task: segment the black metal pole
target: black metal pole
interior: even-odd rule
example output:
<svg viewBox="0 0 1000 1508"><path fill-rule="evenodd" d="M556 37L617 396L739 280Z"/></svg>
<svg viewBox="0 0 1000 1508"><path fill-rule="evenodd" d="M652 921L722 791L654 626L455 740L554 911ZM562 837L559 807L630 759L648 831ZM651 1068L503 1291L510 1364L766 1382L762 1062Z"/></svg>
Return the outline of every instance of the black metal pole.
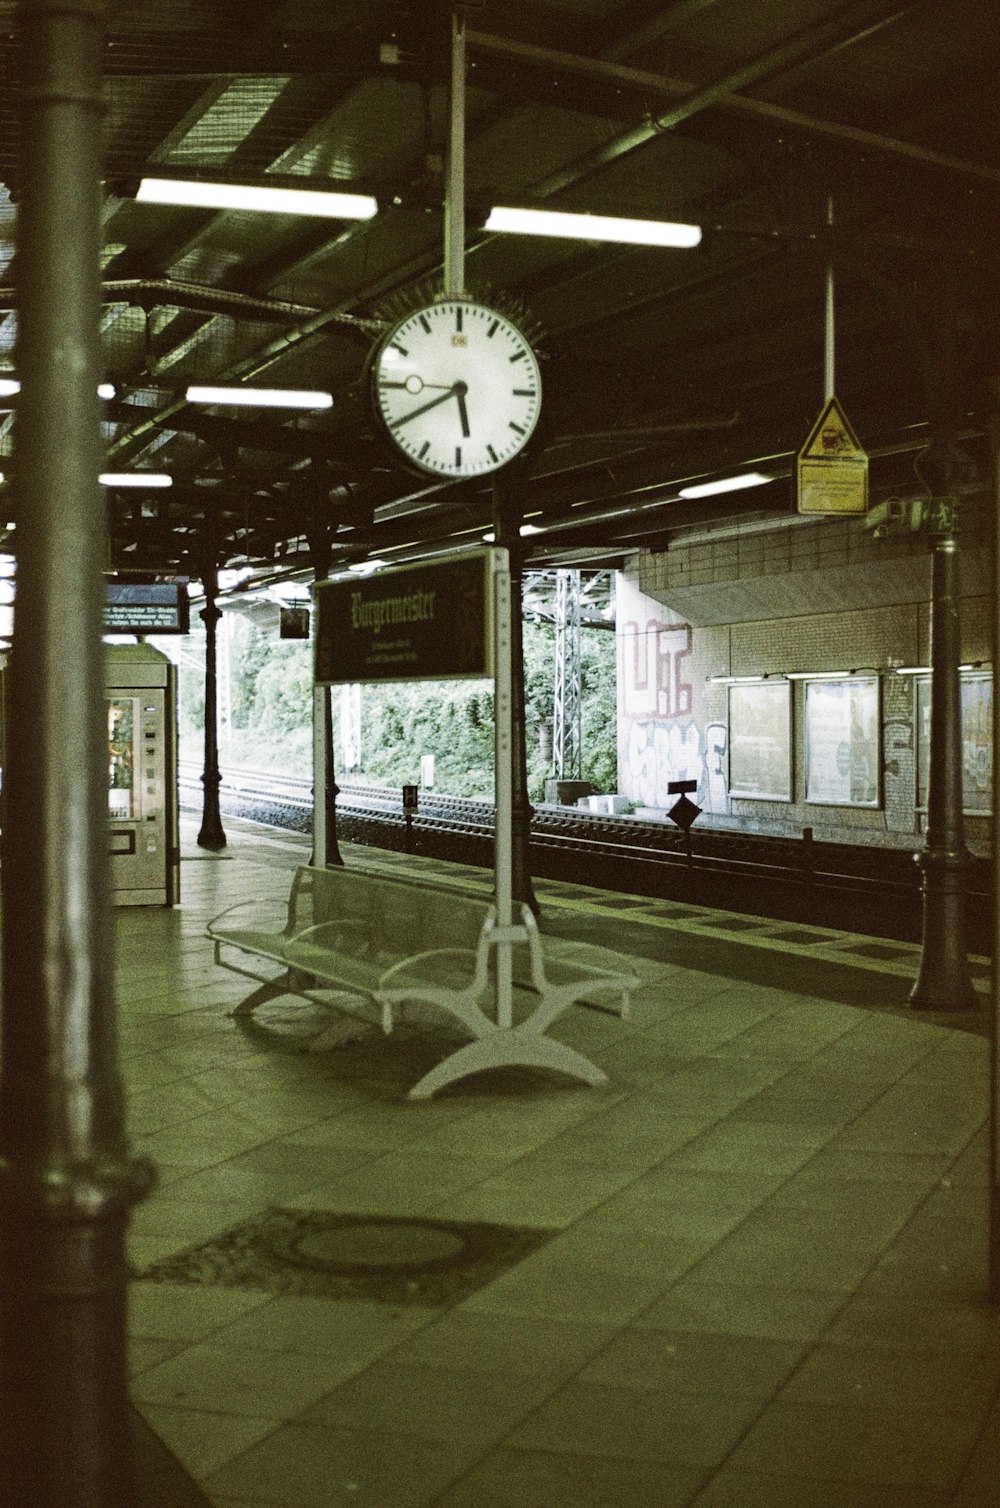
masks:
<svg viewBox="0 0 1000 1508"><path fill-rule="evenodd" d="M314 833L314 846L310 862L318 867L343 866L344 861L338 846L336 801L340 792L336 780L334 749L332 706L332 688L325 685L322 689L321 704L324 768L323 803L324 853L318 853ZM314 518L305 530L315 582L319 582L328 578L332 559L332 539L329 525Z"/></svg>
<svg viewBox="0 0 1000 1508"><path fill-rule="evenodd" d="M988 1295L993 1304L1000 1304L1000 971L994 966L991 993L992 1015L990 1038L991 1060L989 1122ZM992 652L994 709L997 701L997 668L1000 659L1000 529L997 522L1000 518L1000 412L994 412L990 427L991 449L991 476L994 526L992 533L993 565L993 593ZM1000 832L1000 788L997 781L997 772L1000 768L1000 725L994 712L993 727L993 833ZM1000 931L1000 888L994 862L992 877L992 952L995 964ZM993 384L994 401L1000 399L1000 377Z"/></svg>
<svg viewBox="0 0 1000 1508"><path fill-rule="evenodd" d="M202 776L203 790L203 811L202 822L197 838L198 845L211 850L220 850L226 846L227 840L221 821L219 794L221 782L218 755L217 669L217 626L222 614L217 605L218 573L214 559L202 567L202 579L205 596L205 606L199 614L205 624L204 765Z"/></svg>
<svg viewBox="0 0 1000 1508"><path fill-rule="evenodd" d="M17 370L21 383L15 432L14 474L18 591L10 672L3 842L3 1004L0 1097L0 1499L10 1508L132 1508L135 1496L125 1362L126 1230L131 1206L152 1187L152 1167L129 1151L117 1046L108 861L107 737L101 644L106 547L97 384L100 373L100 12L97 0L22 0L19 10L22 149L19 165Z"/></svg>
<svg viewBox="0 0 1000 1508"><path fill-rule="evenodd" d="M530 829L534 811L528 793L522 610L522 588L524 553L520 532L523 515L520 484L521 468L516 465L497 472L494 479L494 543L508 550L510 578L510 636L512 671L511 698L512 729L512 892L515 902L528 905L536 917L540 915L540 906L533 890L530 856Z"/></svg>
<svg viewBox="0 0 1000 1508"><path fill-rule="evenodd" d="M962 785L959 578L958 546L955 530L955 500L951 492L959 460L944 443L924 455L921 471L933 488L928 526L932 547L931 628L931 710L928 812L925 848L918 857L922 873L923 913L922 951L918 977L909 997L914 1008L957 1012L977 1005L968 970L964 933L964 879L969 859L964 839Z"/></svg>
<svg viewBox="0 0 1000 1508"><path fill-rule="evenodd" d="M343 866L344 861L339 848L337 834L336 800L340 792L336 783L332 707L332 686L323 686L324 748L326 775L324 787L325 799L325 866L338 865Z"/></svg>

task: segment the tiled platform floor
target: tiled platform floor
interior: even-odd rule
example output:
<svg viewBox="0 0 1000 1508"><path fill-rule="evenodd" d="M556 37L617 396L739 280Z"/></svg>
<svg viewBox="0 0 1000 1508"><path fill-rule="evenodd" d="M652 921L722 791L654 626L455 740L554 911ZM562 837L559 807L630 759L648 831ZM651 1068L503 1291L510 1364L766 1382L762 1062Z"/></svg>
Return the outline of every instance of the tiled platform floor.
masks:
<svg viewBox="0 0 1000 1508"><path fill-rule="evenodd" d="M245 991L239 978L214 966L204 921L235 901L284 893L306 841L228 820L229 849L202 856L186 824L181 906L119 912L119 995L133 1139L160 1162L161 1188L134 1216L131 1252L137 1270L272 1206L553 1227L552 1241L450 1309L274 1295L260 1289L137 1282L132 1285L133 1400L220 1508L264 1504L287 1508L671 1508L962 1508L1000 1504L1000 1313L985 1302L988 1045L980 1022L915 1015L902 1005L917 953L894 943L887 958L856 951L873 940L767 922L727 933L725 913L542 883L537 888L551 926L623 949L645 978L630 1021L587 1009L563 1018L554 1030L609 1071L610 1085L596 1090L541 1075L465 1081L427 1104L406 1101L416 1047L393 1035L318 1055L304 1049L320 1018L294 1001L244 1030L227 1015Z"/></svg>

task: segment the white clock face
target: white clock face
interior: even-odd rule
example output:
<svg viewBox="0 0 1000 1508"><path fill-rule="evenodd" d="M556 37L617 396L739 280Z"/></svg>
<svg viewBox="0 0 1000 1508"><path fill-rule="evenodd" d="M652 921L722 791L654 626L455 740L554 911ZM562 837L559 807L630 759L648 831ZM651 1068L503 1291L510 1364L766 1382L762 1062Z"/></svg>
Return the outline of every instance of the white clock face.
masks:
<svg viewBox="0 0 1000 1508"><path fill-rule="evenodd" d="M538 361L524 335L507 319L490 308L465 300L446 300L414 311L394 327L377 352L373 370L374 407L394 445L410 463L434 475L465 477L489 472L512 460L529 440L540 413L541 383Z"/></svg>

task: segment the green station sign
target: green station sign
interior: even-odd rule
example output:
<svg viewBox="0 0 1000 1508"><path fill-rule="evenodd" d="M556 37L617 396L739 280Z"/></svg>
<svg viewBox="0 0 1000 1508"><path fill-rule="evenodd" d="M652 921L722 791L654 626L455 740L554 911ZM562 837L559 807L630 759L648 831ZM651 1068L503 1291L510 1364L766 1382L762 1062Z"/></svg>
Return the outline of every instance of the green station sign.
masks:
<svg viewBox="0 0 1000 1508"><path fill-rule="evenodd" d="M316 684L342 684L481 677L493 674L492 579L490 551L478 551L473 554L346 579L318 582L313 590L316 609L315 676Z"/></svg>

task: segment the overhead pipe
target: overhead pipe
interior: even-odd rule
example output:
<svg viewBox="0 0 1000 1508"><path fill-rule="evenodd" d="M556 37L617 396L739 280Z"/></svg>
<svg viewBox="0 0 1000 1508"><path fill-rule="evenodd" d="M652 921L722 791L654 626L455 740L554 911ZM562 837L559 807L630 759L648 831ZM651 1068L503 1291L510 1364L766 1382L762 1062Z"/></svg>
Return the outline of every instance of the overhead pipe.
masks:
<svg viewBox="0 0 1000 1508"><path fill-rule="evenodd" d="M737 89L772 76L780 70L806 62L871 35L872 31L895 23L929 1L917 0L916 4L897 7L859 31L838 36L833 22L823 22L710 86L701 88L684 80L587 57L501 38L485 32L470 30L467 38L470 48L500 56L513 57L675 99L677 103L661 115L623 133L533 187L533 196L543 197L571 186L589 173L616 160L709 107L752 116L951 171L958 174L1000 183L1000 168L960 158L896 138L820 118L737 93ZM800 49L819 43L819 52L810 56Z"/></svg>
<svg viewBox="0 0 1000 1508"><path fill-rule="evenodd" d="M136 279L104 280L100 285L101 302L105 305L123 304L142 307L168 306L225 315L230 314L266 321L293 320L311 318L320 312L316 307L250 295L200 284L163 278ZM378 322L344 314L338 317L341 323L366 335L373 328L381 328ZM11 286L0 286L0 312L10 312L17 308L17 289Z"/></svg>

